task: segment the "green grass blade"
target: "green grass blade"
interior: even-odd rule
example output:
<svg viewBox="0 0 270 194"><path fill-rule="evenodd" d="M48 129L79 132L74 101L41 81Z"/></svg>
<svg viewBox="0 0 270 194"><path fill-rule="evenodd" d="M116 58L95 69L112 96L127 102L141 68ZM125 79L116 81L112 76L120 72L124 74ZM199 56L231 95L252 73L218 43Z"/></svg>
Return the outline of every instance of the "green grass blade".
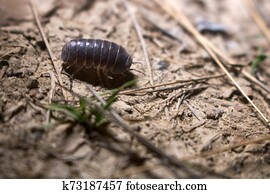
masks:
<svg viewBox="0 0 270 194"><path fill-rule="evenodd" d="M116 89L112 90L112 94L111 95L106 101L106 105L104 107L105 110L109 108L114 101L116 100L117 96L118 93L125 88L133 85L136 83L136 80L131 80L127 82L123 84L123 85Z"/></svg>
<svg viewBox="0 0 270 194"><path fill-rule="evenodd" d="M257 55L249 64L251 67L251 71L253 75L257 72L262 62L266 60L268 56L264 54L260 53L262 54Z"/></svg>

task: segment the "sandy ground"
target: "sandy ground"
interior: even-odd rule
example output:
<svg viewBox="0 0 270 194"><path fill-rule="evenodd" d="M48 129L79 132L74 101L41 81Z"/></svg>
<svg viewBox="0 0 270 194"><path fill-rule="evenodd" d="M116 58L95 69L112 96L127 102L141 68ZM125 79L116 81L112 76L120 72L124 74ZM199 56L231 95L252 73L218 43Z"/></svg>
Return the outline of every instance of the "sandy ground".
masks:
<svg viewBox="0 0 270 194"><path fill-rule="evenodd" d="M164 155L154 152L128 133L124 132L116 122L108 122L100 127L94 127L92 114L87 126L73 121L65 114L53 110L49 115L47 106L51 101L60 104L69 104L77 108L79 100L74 94L66 91L65 99L60 86L53 84L57 76L54 72L53 66L27 1L1 0L0 57L2 77L0 83L0 178L191 178L195 177L208 178L270 178L270 140L221 151L227 146L255 139L269 136L269 129L252 107L238 91L204 50L181 26L153 1L133 0L128 3L134 13L143 34L150 60L154 84L164 84L178 80L190 80L190 81L162 87L155 91L134 92L128 95L119 94L112 107L124 120L136 134L140 135ZM62 47L68 41L75 38L84 38L105 39L119 44L126 48L137 63L133 64L130 71L124 75L103 76L101 84L95 69L83 70L70 77L76 71L76 67L69 68L61 73L64 86L85 97L92 97L88 85L93 84L96 91L103 93L107 90L118 87L130 79L136 78L137 84L128 89L142 88L150 85L149 74L142 48L130 16L122 2L117 0L76 1L35 1L41 23L53 54L56 68L60 69L62 65L60 57ZM226 0L221 1L185 0L175 2L188 16L197 29L202 31L207 38L227 55L232 57L241 64L245 65L261 52L268 54L269 44L249 15L242 1ZM265 115L270 119L270 94L244 78L238 69L230 69L230 73ZM258 80L270 87L270 61L268 57L260 66L255 75ZM270 10L267 0L258 2L258 7L266 22L270 22L266 15ZM203 152L216 151L205 156L190 157ZM251 72L250 66L243 66L247 72ZM176 160L177 166L170 161L171 157ZM203 77L208 79L192 81ZM206 22L212 24L207 27ZM186 166L186 171L181 165Z"/></svg>

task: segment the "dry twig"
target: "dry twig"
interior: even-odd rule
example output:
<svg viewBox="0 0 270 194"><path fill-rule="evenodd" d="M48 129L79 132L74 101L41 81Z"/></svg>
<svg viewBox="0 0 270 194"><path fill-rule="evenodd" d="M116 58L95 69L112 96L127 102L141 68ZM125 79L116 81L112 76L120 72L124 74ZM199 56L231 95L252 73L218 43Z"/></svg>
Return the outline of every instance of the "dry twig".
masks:
<svg viewBox="0 0 270 194"><path fill-rule="evenodd" d="M148 149L154 153L162 159L161 161L165 163L166 164L170 164L181 169L186 173L192 176L193 177L197 177L190 169L186 167L186 165L181 163L173 157L170 156L166 154L166 153L159 149L146 139L142 136L136 133L114 110L110 109L107 110L109 120L117 124L122 127L123 131L128 133L138 140L140 142ZM107 103L102 99L102 98L94 89L91 85L90 87L88 87L91 93L104 105Z"/></svg>
<svg viewBox="0 0 270 194"><path fill-rule="evenodd" d="M216 47L209 41L206 38L205 41L212 50L224 60L229 64L237 64L237 62L233 59L227 56L220 50ZM251 81L256 84L267 92L270 93L270 88L258 80L248 72L245 70L243 70L241 71L244 76Z"/></svg>
<svg viewBox="0 0 270 194"><path fill-rule="evenodd" d="M56 73L57 77L58 82L59 81L60 86L63 86L63 82L62 81L60 72L56 66L55 62L54 61L55 58L50 48L50 46L43 29L40 22L36 8L32 0L30 0L30 3L32 11L40 33L45 44L49 55L52 63L53 68ZM65 100L66 98L66 94L65 90L61 87L61 88L63 94Z"/></svg>
<svg viewBox="0 0 270 194"><path fill-rule="evenodd" d="M216 47L209 41L206 38L205 41L213 51L229 64L232 66L234 66L238 63L231 58L230 58L227 56L220 50ZM258 80L247 71L243 69L242 68L241 72L246 78L263 89L267 92L270 93L270 88ZM172 63L178 64L180 62L178 61L170 58L164 57L163 56L163 60L165 60ZM160 27L158 29L162 31L162 32L165 31L166 33L166 30L165 30ZM176 37L172 39L179 41ZM241 66L246 66L244 65L243 65Z"/></svg>
<svg viewBox="0 0 270 194"><path fill-rule="evenodd" d="M265 37L268 41L270 44L270 32L266 24L258 12L256 8L256 5L255 5L253 0L244 0L245 3L247 7L250 14L258 26L262 33L263 33Z"/></svg>
<svg viewBox="0 0 270 194"><path fill-rule="evenodd" d="M182 129L184 133L189 133L199 127L203 126L205 123L205 121L203 120L200 121L186 128L184 128Z"/></svg>
<svg viewBox="0 0 270 194"><path fill-rule="evenodd" d="M190 104L187 100L184 100L184 102L195 117L200 121L204 120L203 119L197 110L192 106Z"/></svg>
<svg viewBox="0 0 270 194"><path fill-rule="evenodd" d="M151 66L147 50L147 47L145 42L143 36L141 29L133 12L128 4L125 0L123 0L123 2L132 20L133 24L135 28L139 39L142 47L145 58L147 65L149 77L150 83L153 87L154 84L153 75Z"/></svg>
<svg viewBox="0 0 270 194"><path fill-rule="evenodd" d="M6 65L4 66L3 66L0 72L0 80L4 77L6 72L8 68L8 66Z"/></svg>
<svg viewBox="0 0 270 194"><path fill-rule="evenodd" d="M187 161L193 160L202 157L208 157L213 155L216 154L231 150L238 147L253 144L259 143L266 140L270 140L270 136L266 136L256 139L243 141L233 145L226 146L209 151L205 151L194 155L181 158L180 161L184 162ZM117 178L143 172L155 169L158 169L162 167L161 164L155 164L151 165L145 165L137 167L130 168L126 170L124 170L116 174L115 178Z"/></svg>
<svg viewBox="0 0 270 194"><path fill-rule="evenodd" d="M201 152L201 153L190 156L184 157L179 160L183 161L187 161L195 159L202 157L207 157L216 154L231 150L238 147L243 146L245 146L251 144L259 143L266 140L270 140L270 136L265 136L255 139L248 140L239 142L240 143L235 143L232 145L225 146L223 147L208 151Z"/></svg>
<svg viewBox="0 0 270 194"><path fill-rule="evenodd" d="M15 49L12 49L1 55L0 58L3 58L11 54L12 53L16 52L17 50L17 48L13 48ZM2 44L1 46L3 46Z"/></svg>
<svg viewBox="0 0 270 194"><path fill-rule="evenodd" d="M192 34L208 53L211 57L227 76L235 86L247 100L261 116L268 126L270 126L269 120L266 117L247 95L240 86L235 80L225 67L216 54L211 48L208 43L207 39L199 33L187 17L182 11L171 4L169 0L165 2L160 0L155 0L162 8L178 22L188 31Z"/></svg>
<svg viewBox="0 0 270 194"><path fill-rule="evenodd" d="M53 103L52 102L52 99L54 95L55 91L55 85L56 87L55 82L55 77L52 71L49 71L49 73L51 80L51 88L49 94L49 104ZM51 112L52 111L48 109L47 112L46 123L49 124Z"/></svg>
<svg viewBox="0 0 270 194"><path fill-rule="evenodd" d="M158 156L161 161L166 165L171 165L176 167L180 169L187 174L194 178L198 178L198 175L194 174L190 168L186 167L187 165L178 161L175 157L167 155L166 153L159 149L145 138L142 136L138 134L124 121L120 115L110 108L105 111L100 107L94 107L99 108L99 111L106 115L108 120L112 122L113 122L121 127L123 131L131 135L132 136L150 151ZM90 100L73 91L72 91L64 86L60 86L59 83L55 83L64 89L68 91L73 95L79 98L83 98L89 105L93 105L93 104L92 100ZM89 90L98 101L103 105L107 104L106 103L98 93L94 90L93 86L89 86L88 88Z"/></svg>
<svg viewBox="0 0 270 194"><path fill-rule="evenodd" d="M192 82L205 81L209 79L216 78L224 76L224 74L218 74L220 75L208 76L196 78L193 78L178 80L171 82L164 83L160 84L152 85L154 86L149 86L141 88L134 89L130 90L122 91L118 94L120 94L124 95L133 94L137 92L148 92L148 89L151 89L159 87L168 86L180 83L187 83ZM164 90L166 90L166 88L161 88ZM155 90L151 90L152 92Z"/></svg>

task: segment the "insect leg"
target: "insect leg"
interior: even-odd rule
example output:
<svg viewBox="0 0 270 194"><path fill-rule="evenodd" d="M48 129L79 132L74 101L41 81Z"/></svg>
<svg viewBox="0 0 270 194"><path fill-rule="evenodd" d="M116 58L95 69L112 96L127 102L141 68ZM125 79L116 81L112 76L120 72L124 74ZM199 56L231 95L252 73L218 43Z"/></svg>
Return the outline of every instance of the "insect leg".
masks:
<svg viewBox="0 0 270 194"><path fill-rule="evenodd" d="M101 71L103 71L99 68L98 67L97 72L98 78L101 86L102 86L104 89L105 85L103 81Z"/></svg>

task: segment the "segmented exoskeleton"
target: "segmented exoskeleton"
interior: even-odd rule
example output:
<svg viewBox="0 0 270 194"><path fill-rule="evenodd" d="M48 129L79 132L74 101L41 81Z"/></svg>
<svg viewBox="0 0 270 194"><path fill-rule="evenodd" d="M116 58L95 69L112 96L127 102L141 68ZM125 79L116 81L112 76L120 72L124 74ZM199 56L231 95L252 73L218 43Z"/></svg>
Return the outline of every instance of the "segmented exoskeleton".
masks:
<svg viewBox="0 0 270 194"><path fill-rule="evenodd" d="M82 68L91 68L93 67L104 72L109 72L115 74L119 74L129 70L132 63L132 58L123 47L115 43L109 41L97 39L76 39L70 41L64 45L63 50L62 48L61 58L64 62L70 66L76 66L81 69Z"/></svg>

